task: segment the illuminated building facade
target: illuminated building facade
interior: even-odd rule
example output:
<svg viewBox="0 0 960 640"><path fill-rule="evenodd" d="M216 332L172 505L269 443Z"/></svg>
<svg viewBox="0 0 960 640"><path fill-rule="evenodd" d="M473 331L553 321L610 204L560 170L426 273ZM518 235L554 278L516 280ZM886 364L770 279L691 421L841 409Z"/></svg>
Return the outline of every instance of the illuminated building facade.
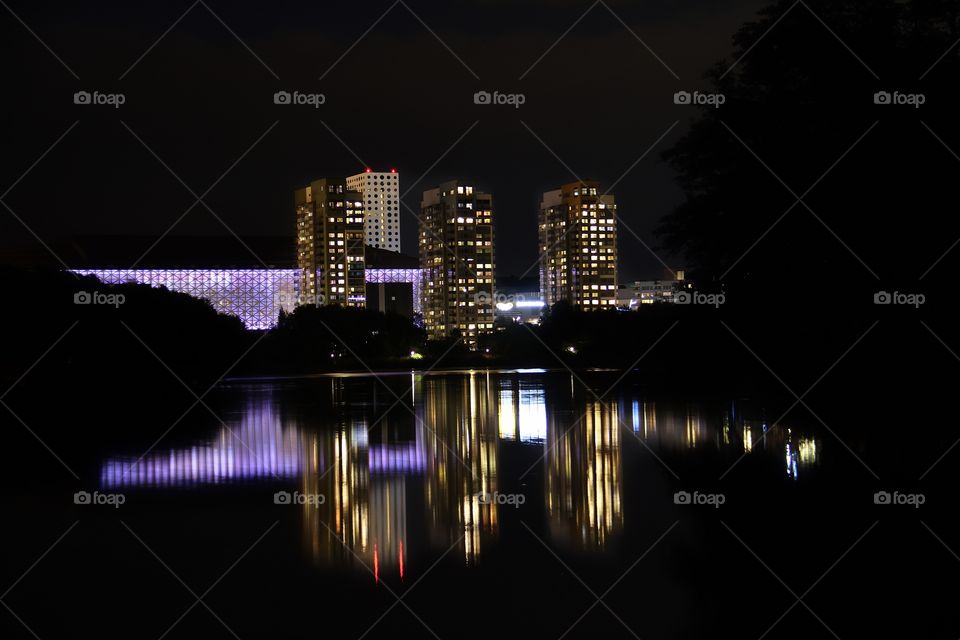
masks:
<svg viewBox="0 0 960 640"><path fill-rule="evenodd" d="M598 194L599 183L594 180L566 184L559 189L545 192L542 197L539 216L540 281L542 299L551 306L563 299L585 310L611 308L617 305L617 220L615 198L609 194Z"/></svg>
<svg viewBox="0 0 960 640"><path fill-rule="evenodd" d="M294 269L78 269L70 272L80 275L94 276L104 284L115 285L132 283L164 288L208 301L218 312L238 316L248 330L266 330L276 325L281 310L291 313L297 302L298 271Z"/></svg>
<svg viewBox="0 0 960 640"><path fill-rule="evenodd" d="M460 181L450 181L423 193L419 239L420 264L423 271L422 302L424 325L430 339L445 339L457 330L469 348L476 350L478 335L494 330L494 242L492 196L478 191Z"/></svg>
<svg viewBox="0 0 960 640"><path fill-rule="evenodd" d="M344 178L322 178L301 189L296 190L294 195L297 225L297 258L300 271L299 302L305 304L365 307L364 211L361 193L348 189Z"/></svg>
<svg viewBox="0 0 960 640"><path fill-rule="evenodd" d="M395 252L400 252L400 232L399 175L395 169L385 172L375 172L368 168L364 173L346 177L346 187L351 191L361 193L363 205L365 242L368 246Z"/></svg>
<svg viewBox="0 0 960 640"><path fill-rule="evenodd" d="M263 330L273 328L277 323L280 311L291 312L300 298L299 289L301 271L296 269L77 269L70 272L80 275L94 276L107 285L134 283L164 288L207 300L218 312L237 316L248 330ZM365 279L367 284L409 284L413 292L413 313L421 313L420 302L421 273L419 268L366 268Z"/></svg>

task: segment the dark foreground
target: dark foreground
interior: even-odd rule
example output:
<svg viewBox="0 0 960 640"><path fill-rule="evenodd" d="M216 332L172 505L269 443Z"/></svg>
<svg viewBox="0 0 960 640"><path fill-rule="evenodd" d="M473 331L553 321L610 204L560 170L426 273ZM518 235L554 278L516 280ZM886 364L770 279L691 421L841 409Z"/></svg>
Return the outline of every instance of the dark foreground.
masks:
<svg viewBox="0 0 960 640"><path fill-rule="evenodd" d="M425 375L393 374L228 384L214 390L160 441L164 399L116 417L108 406L76 409L83 418L47 441L62 465L20 425L7 424L3 582L7 586L3 637L221 637L257 638L342 637L642 637L957 637L957 560L951 473L950 435L930 407L891 397L870 405L838 406L826 394L781 418L790 404L774 399L655 393L620 373L474 372ZM92 416L100 414L124 435L98 441ZM923 505L874 504L878 490ZM77 491L122 505L75 503Z"/></svg>

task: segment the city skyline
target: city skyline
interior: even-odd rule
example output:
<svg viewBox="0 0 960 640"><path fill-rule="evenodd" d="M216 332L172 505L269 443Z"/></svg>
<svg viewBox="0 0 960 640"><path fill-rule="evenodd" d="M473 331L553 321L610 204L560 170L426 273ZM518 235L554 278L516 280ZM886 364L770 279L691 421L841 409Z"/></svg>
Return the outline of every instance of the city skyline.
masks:
<svg viewBox="0 0 960 640"><path fill-rule="evenodd" d="M960 0L690 0L678 3L625 0L394 0L246 3L200 0L155 3L0 0L6 58L0 201L0 337L0 435L5 445L0 639L68 638L407 638L516 640L879 637L955 640L960 634L956 572L960 542L950 473L960 457L960 435L948 405L960 379L960 298L952 294L960 242L955 186L960 166Z"/></svg>
<svg viewBox="0 0 960 640"><path fill-rule="evenodd" d="M255 19L242 11L217 12L269 68L262 66L204 7L173 9L163 29L166 10L125 6L114 18L129 27L129 40L108 39L121 50L110 57L86 58L75 34L32 7L13 8L78 76L62 68L25 29L11 30L11 45L21 49L26 66L13 69L14 79L35 96L42 109L8 105L18 121L36 124L11 132L11 153L0 159L6 175L19 176L30 162L79 120L42 164L59 189L98 205L96 215L68 215L56 210L42 214L30 205L28 193L45 187L32 174L5 200L43 239L87 233L156 237L169 230L188 236L228 233L201 203L180 219L194 198L163 166L168 166L198 196L217 182L203 200L238 236L286 235L289 193L319 175L357 175L369 167L403 173L400 211L402 244L416 246L416 212L422 186L464 177L498 194L503 251L499 272L520 277L536 260L537 229L526 220L544 190L577 178L623 183L621 202L631 228L653 247L652 227L683 198L659 154L685 130L692 108L672 103L673 92L699 84L701 70L730 51L729 34L764 2L743 0L721 10L700 1L692 7L645 8L615 2L612 9L630 25L667 23L667 33L680 28L694 14L704 33L693 51L669 35L647 39L682 80L678 81L602 6L595 7L543 61L537 59L588 7L540 2L510 9L512 17L480 40L473 29L497 23L502 9L473 0L461 9L472 16L467 23L436 2L410 6L469 67L468 71L402 5L394 7L368 36L339 61L348 47L392 2L371 5L369 22L341 2ZM566 119L556 116L554 84L566 74L586 71L616 94L602 106L579 100L568 102L578 122L589 123L595 137L622 141L603 150L568 132ZM429 101L412 94L410 80L426 67L445 77L442 98ZM643 248L624 257L623 272L637 278L659 276L663 265ZM73 104L73 93L123 93L127 100L118 109ZM475 92L524 93L523 106L474 104ZM13 219L0 220L0 236L34 247L38 241ZM323 105L275 104L274 93L324 94ZM625 83L610 58L635 65L644 81ZM98 13L73 6L66 14L81 24L97 23ZM157 74L176 77L175 91L157 91ZM183 19L136 65L138 57L184 12ZM640 103L645 117L633 118L627 105ZM215 61L206 56L211 45L222 49ZM303 152L323 156L305 163ZM625 135L616 122L632 122ZM388 46L390 61L384 61L380 48Z"/></svg>

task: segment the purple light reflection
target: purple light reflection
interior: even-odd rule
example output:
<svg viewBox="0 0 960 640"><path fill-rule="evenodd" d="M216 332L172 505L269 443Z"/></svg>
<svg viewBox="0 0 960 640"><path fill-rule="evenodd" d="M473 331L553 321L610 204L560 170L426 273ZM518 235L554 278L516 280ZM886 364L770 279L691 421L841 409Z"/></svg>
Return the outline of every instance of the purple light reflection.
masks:
<svg viewBox="0 0 960 640"><path fill-rule="evenodd" d="M103 489L130 486L157 487L185 487L200 484L218 484L236 480L297 477L301 472L306 453L301 432L297 427L285 428L267 401L244 412L239 425L231 429L223 427L213 443L181 449L149 453L138 461L131 458L113 458L105 461L100 470L100 485Z"/></svg>
<svg viewBox="0 0 960 640"><path fill-rule="evenodd" d="M401 445L374 445L369 448L369 469L371 473L422 473L426 467L426 456L418 442Z"/></svg>

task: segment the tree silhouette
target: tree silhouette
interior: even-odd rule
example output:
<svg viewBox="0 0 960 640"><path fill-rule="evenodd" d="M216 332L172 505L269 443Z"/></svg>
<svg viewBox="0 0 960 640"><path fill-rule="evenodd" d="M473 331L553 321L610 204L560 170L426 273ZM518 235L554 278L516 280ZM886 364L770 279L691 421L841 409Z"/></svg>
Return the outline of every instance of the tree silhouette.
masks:
<svg viewBox="0 0 960 640"><path fill-rule="evenodd" d="M914 283L959 235L953 186L960 171L960 132L955 119L960 47L955 47L960 19L960 2L950 1L837 0L800 3L784 0L762 10L758 20L745 24L735 33L733 58L718 62L705 77L727 100L720 108L702 107L688 133L663 155L676 172L687 200L662 220L657 231L664 248L685 255L696 279L717 280L770 294L813 285L824 301L841 303L851 286L902 281ZM923 93L927 102L920 107L874 104L875 92ZM929 273L932 282L947 275L943 265Z"/></svg>

